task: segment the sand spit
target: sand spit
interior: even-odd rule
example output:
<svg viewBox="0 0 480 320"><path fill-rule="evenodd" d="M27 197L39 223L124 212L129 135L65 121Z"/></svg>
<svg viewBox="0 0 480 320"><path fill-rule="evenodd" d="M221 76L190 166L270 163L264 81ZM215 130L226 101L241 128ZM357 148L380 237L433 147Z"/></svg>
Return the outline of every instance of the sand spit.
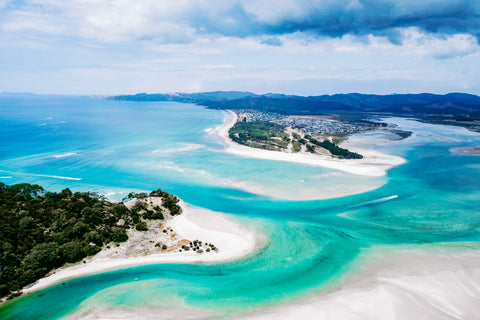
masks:
<svg viewBox="0 0 480 320"><path fill-rule="evenodd" d="M181 201L182 213L157 226L151 224L148 232L130 231L129 240L117 246L112 246L103 250L93 257L84 259L85 263L81 262L76 265L57 269L50 275L37 281L37 282L23 290L24 293L29 293L69 279L111 270L149 264L166 263L209 263L234 260L252 253L258 245L257 236L253 230L248 230L244 227L227 219L224 214L190 206ZM181 244L186 244L194 240L199 240L203 243L214 244L217 250L205 251L201 253L192 250L186 251L181 249ZM161 246L154 246L159 242L166 244L169 249L163 250ZM168 230L164 234L163 230Z"/></svg>
<svg viewBox="0 0 480 320"><path fill-rule="evenodd" d="M362 159L339 159L328 156L316 155L306 152L290 153L253 148L238 144L230 139L228 134L229 130L237 121L237 114L230 110L225 111L225 119L224 124L216 128L211 133L219 138L225 146L225 152L235 155L244 157L278 161L283 161L328 168L341 171L352 174L376 177L385 175L387 170L395 166L403 164L407 161L400 157L389 155L370 149L350 148L350 150L361 154L365 157Z"/></svg>

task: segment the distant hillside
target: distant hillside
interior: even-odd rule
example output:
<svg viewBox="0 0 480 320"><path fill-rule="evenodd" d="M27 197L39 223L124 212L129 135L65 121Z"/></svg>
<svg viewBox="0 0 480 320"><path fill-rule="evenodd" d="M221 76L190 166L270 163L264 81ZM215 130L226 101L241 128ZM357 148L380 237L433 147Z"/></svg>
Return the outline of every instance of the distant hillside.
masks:
<svg viewBox="0 0 480 320"><path fill-rule="evenodd" d="M133 95L123 95L111 97L111 99L115 100L134 101L168 101L187 102L191 102L196 103L202 101L226 101L235 99L239 99L256 96L254 93L247 92L233 91L217 91L215 92L189 93L178 93L156 94L152 94L140 93Z"/></svg>
<svg viewBox="0 0 480 320"><path fill-rule="evenodd" d="M139 101L172 101L194 103L213 109L248 109L266 112L274 112L289 115L334 115L345 118L356 118L374 115L383 115L416 117L428 121L461 125L476 131L480 130L480 97L475 95L460 93L452 93L441 95L425 93L419 94L403 94L381 95L361 94L357 93L313 96L306 97L302 96L275 94L258 95L253 93L247 92L230 91L226 92L213 92L188 94L184 93L166 94L144 94L117 96L110 98L116 100Z"/></svg>

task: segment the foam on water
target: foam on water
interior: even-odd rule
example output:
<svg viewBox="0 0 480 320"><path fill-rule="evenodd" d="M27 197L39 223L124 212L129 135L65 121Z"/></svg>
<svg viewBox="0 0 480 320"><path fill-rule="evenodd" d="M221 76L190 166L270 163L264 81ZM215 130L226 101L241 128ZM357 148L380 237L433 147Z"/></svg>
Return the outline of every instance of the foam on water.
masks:
<svg viewBox="0 0 480 320"><path fill-rule="evenodd" d="M67 153L54 155L53 157L56 158L62 158L72 156L78 154L75 152L69 152Z"/></svg>

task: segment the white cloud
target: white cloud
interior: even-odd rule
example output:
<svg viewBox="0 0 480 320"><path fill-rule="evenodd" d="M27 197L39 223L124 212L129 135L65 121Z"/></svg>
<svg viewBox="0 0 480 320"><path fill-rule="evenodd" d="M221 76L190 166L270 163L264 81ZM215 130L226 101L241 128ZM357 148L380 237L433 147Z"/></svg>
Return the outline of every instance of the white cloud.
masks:
<svg viewBox="0 0 480 320"><path fill-rule="evenodd" d="M164 43L185 43L199 37L220 36L268 36L276 33L280 35L296 30L304 30L301 36L308 37L309 31L314 34L324 32L331 35L359 34L368 35L368 30L382 29L382 22L390 29L389 23L398 23L397 18L404 14L413 19L415 14L428 16L429 10L438 16L436 9L468 8L461 0L431 0L419 1L413 0L397 1L391 0L385 1L375 0L367 2L356 0L242 0L115 0L25 0L23 5L17 4L3 15L1 25L3 31L79 37L109 43L148 40ZM0 7L7 4L9 0L0 0ZM384 7L387 12L376 10ZM336 34L336 27L343 30ZM337 25L323 25L328 22ZM379 24L368 25L374 21ZM476 8L473 3L469 8ZM370 31L378 35L382 33ZM288 25L294 25L290 30ZM480 5L476 5L478 12Z"/></svg>
<svg viewBox="0 0 480 320"><path fill-rule="evenodd" d="M480 52L480 47L478 41L474 36L467 34L439 35L429 34L422 32L416 28L407 28L405 29L399 29L402 39L401 43L397 45L390 42L387 37L369 35L361 37L350 35L346 35L340 38L333 39L325 38L315 41L309 43L309 48L320 47L343 54L348 54L352 56L369 56L373 58L379 55L388 55L395 61L394 57L414 59L445 59L465 56Z"/></svg>
<svg viewBox="0 0 480 320"><path fill-rule="evenodd" d="M311 94L357 91L385 93L407 91L460 91L464 88L480 92L480 88L474 70L478 70L480 50L476 38L468 34L445 35L428 33L417 28L398 29L399 44L393 45L386 36L367 34L361 36L349 34L336 38L325 37L303 32L275 35L264 34L240 36L228 36L212 32L209 25L212 21L234 26L242 19L230 10L237 4L259 21L273 23L287 17L299 17L310 14L306 8L331 8L335 5L357 10L367 2L355 0L328 0L284 1L262 0L251 1L225 0L146 0L140 1L114 0L26 0L27 6L1 10L0 55L0 91L34 91L42 93L96 93L101 94L150 92L216 90L248 90L260 92L277 91L288 93Z"/></svg>
<svg viewBox="0 0 480 320"><path fill-rule="evenodd" d="M227 64L223 64L225 65L205 65L200 68L207 69L230 69L235 68L235 65Z"/></svg>
<svg viewBox="0 0 480 320"><path fill-rule="evenodd" d="M0 9L3 8L4 8L13 0L0 0Z"/></svg>
<svg viewBox="0 0 480 320"><path fill-rule="evenodd" d="M118 42L147 39L152 39L168 43L191 41L195 30L181 20L190 15L195 6L194 0L164 0L160 1L146 0L135 2L124 0L111 1L105 0L73 0L69 1L49 0L28 0L28 5L17 9L6 16L2 25L3 31L31 31L36 33L53 34L62 34L68 36L78 36L105 42Z"/></svg>
<svg viewBox="0 0 480 320"><path fill-rule="evenodd" d="M415 52L419 55L428 55L437 58L450 58L468 55L479 51L480 49L477 39L471 35L467 34L458 34L441 36L424 33L415 28L408 28L401 31L403 35L403 41L402 46L406 48L411 52Z"/></svg>
<svg viewBox="0 0 480 320"><path fill-rule="evenodd" d="M43 15L38 13L25 11L27 12L18 11L11 14L9 18L2 25L3 31L11 32L28 31L40 32L49 34L54 35L65 34L65 29L62 24L55 24L51 18L47 15Z"/></svg>

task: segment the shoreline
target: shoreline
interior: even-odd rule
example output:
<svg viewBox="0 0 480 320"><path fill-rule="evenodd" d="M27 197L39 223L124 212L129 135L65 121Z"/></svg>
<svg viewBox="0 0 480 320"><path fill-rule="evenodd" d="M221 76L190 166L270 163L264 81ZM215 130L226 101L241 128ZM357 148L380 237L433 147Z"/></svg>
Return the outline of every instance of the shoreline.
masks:
<svg viewBox="0 0 480 320"><path fill-rule="evenodd" d="M268 160L289 162L332 169L352 174L364 176L377 177L384 176L388 170L396 166L406 163L406 160L400 157L386 154L373 150L350 147L351 151L359 153L363 155L364 159L340 159L319 155L315 155L308 153L290 153L253 148L239 144L231 140L228 133L230 128L234 126L238 118L237 114L231 110L226 110L224 113L224 123L211 131L211 134L217 136L224 146L225 152L230 154L244 157Z"/></svg>
<svg viewBox="0 0 480 320"><path fill-rule="evenodd" d="M281 319L375 319L478 319L480 315L478 304L480 297L480 254L476 243L449 243L437 245L408 245L397 248L382 246L367 250L355 264L356 270L322 292L313 292L305 297L236 317L236 319L254 319L258 320Z"/></svg>
<svg viewBox="0 0 480 320"><path fill-rule="evenodd" d="M105 249L94 256L83 259L86 263L80 262L74 265L60 268L55 270L49 275L22 289L22 296L74 278L130 267L161 263L197 263L211 263L231 261L244 257L254 252L260 246L258 236L254 231L226 218L224 214L197 207L192 207L181 200L182 214L173 217L166 222L164 226L173 228L179 236L191 240L198 239L204 242L214 243L218 250L217 252L205 252L200 254L193 251L171 252L164 252L140 256L114 258L105 256ZM130 239L120 245L119 249L128 245Z"/></svg>

